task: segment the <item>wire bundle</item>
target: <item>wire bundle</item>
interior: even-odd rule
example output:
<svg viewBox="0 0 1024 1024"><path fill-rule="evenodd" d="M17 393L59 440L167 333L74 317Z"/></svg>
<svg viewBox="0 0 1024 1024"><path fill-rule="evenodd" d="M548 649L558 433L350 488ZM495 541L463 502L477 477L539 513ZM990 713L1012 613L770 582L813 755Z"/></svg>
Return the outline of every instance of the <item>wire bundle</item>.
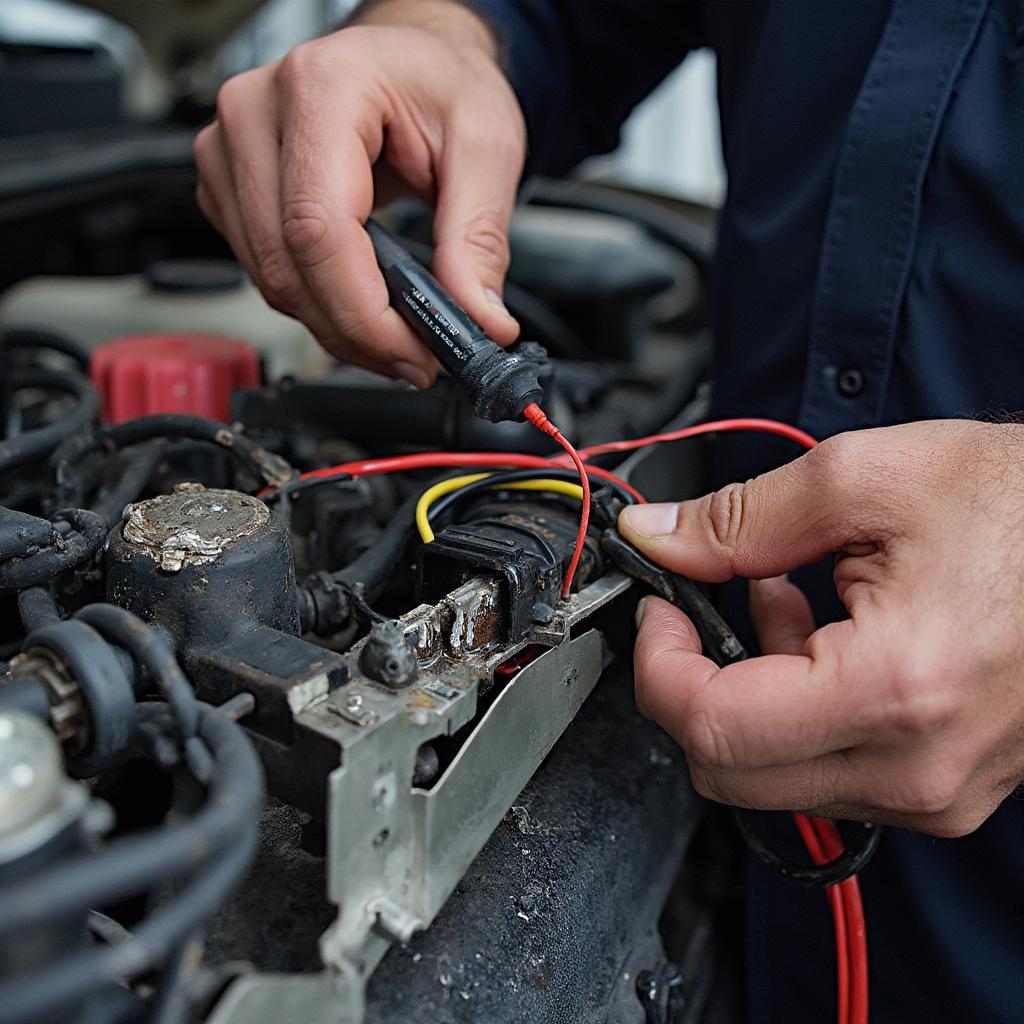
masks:
<svg viewBox="0 0 1024 1024"><path fill-rule="evenodd" d="M581 482L571 493L581 500L580 526L573 556L563 581L562 596L567 597L581 555L589 517L591 477L613 484L619 493L641 504L645 499L625 481L605 469L587 464L587 460L599 455L624 453L655 444L722 432L749 431L771 434L794 442L809 450L818 442L801 429L772 419L738 418L706 422L664 433L594 445L577 451L535 404L523 411L526 419L565 448L566 454L551 458L514 454L435 452L351 462L302 474L299 480L326 480L431 467L448 467L549 469L572 462ZM838 1024L868 1024L868 967L865 919L858 881L855 876L825 889L832 914L836 947ZM833 821L794 813L794 821L813 863L821 867L844 854L844 844ZM477 473L436 483L419 497L415 519L422 539L428 542L434 536L429 519L434 503L469 487L487 486L487 473ZM564 488L565 481L551 477L532 481L530 487L570 494ZM506 481L498 486L526 486L526 482Z"/></svg>

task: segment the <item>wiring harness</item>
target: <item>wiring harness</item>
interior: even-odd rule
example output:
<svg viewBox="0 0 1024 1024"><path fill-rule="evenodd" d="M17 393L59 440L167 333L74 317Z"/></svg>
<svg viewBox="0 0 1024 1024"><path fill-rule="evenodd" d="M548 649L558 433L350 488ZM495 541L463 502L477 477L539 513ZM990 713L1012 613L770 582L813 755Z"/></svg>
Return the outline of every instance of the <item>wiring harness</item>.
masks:
<svg viewBox="0 0 1024 1024"><path fill-rule="evenodd" d="M708 421L669 432L590 446L577 451L535 403L523 410L527 420L566 450L564 455L551 458L516 454L434 452L352 462L303 473L292 488L338 479L432 467L502 468L521 467L521 473L473 473L440 481L427 488L416 499L414 517L419 536L426 544L434 540L432 521L459 500L486 489L528 489L571 497L580 501L580 519L574 551L563 578L562 598L569 597L589 524L592 478L608 484L624 503L645 501L636 489L609 470L589 464L587 460L601 455L626 453L653 445L724 432L749 431L772 434L811 450L818 443L811 435L791 425L763 418L740 418ZM765 847L741 813L736 814L741 833L755 854L781 874L803 884L823 886L832 913L836 952L838 1024L868 1024L868 960L865 918L856 872L867 862L877 845L880 829L862 825L863 837L858 846L847 851L834 821L796 813L792 817L814 867L792 864ZM511 665L503 666L500 674L512 674L532 657L527 651ZM578 484L569 483L567 471L557 469L567 463L574 465ZM260 494L274 493L269 487Z"/></svg>
<svg viewBox="0 0 1024 1024"><path fill-rule="evenodd" d="M534 402L524 406L523 418L563 450L556 457L492 452L433 452L353 460L298 475L285 460L255 443L239 430L197 417L162 415L89 430L99 407L94 391L76 375L34 365L19 369L14 386L64 395L72 411L55 424L27 423L19 435L0 444L0 471L48 458L54 487L42 517L5 509L0 522L0 586L18 591L18 610L27 629L45 639L47 629L91 631L96 643L130 660L139 686L136 698L159 698L132 707L148 757L191 780L191 788L205 798L176 829L124 838L40 876L42 886L5 891L0 940L22 926L52 919L58 908L81 907L84 912L120 896L159 891L170 880L172 897L120 942L61 961L60 972L2 983L0 1003L12 1020L26 1020L94 992L93 983L160 972L157 1020L172 1020L189 938L242 874L253 852L261 791L259 762L227 713L198 703L172 652L154 631L120 607L89 604L72 621L62 620L49 585L54 574L89 565L125 505L144 493L157 465L171 452L201 447L223 456L238 475L238 484L276 501L284 515L295 495L326 483L426 469L466 469L464 475L433 482L401 504L377 540L336 575L361 609L397 565L413 528L429 544L438 520L474 496L490 490L543 492L580 503L576 539L561 578L561 599L571 601L598 489L625 504L645 501L641 493L612 471L589 461L599 456L623 454L655 444L726 431L764 431L811 449L816 440L793 426L761 418L722 420L577 450ZM792 864L765 847L744 817L737 817L745 839L758 856L795 882L824 886L835 926L839 1024L866 1024L868 1011L867 948L863 910L855 871L866 863L880 832L869 827L851 843L831 821L796 814L796 827L813 864ZM50 348L81 364L77 350L61 339L24 332L5 338L8 349ZM529 647L497 673L509 677L536 655ZM198 842L203 857L186 856L180 843ZM231 806L245 810L227 820L222 804L229 794ZM303 615L303 627L309 629L319 610Z"/></svg>

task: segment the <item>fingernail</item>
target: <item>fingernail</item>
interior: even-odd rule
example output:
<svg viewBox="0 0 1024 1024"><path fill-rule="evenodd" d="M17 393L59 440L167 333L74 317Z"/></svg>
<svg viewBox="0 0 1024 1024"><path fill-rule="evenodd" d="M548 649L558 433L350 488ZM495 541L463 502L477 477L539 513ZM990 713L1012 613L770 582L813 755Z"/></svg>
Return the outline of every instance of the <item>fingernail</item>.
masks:
<svg viewBox="0 0 1024 1024"><path fill-rule="evenodd" d="M494 289L484 288L484 294L491 306L504 316L511 318L511 315L505 305L501 296Z"/></svg>
<svg viewBox="0 0 1024 1024"><path fill-rule="evenodd" d="M673 532L677 523L678 507L677 503L653 503L629 506L623 510L620 519L632 530L639 534L650 537L664 536Z"/></svg>
<svg viewBox="0 0 1024 1024"><path fill-rule="evenodd" d="M635 611L635 624L638 631L641 627L644 615L647 598L645 597L638 602Z"/></svg>
<svg viewBox="0 0 1024 1024"><path fill-rule="evenodd" d="M391 368L395 374L418 389L425 390L430 386L430 378L426 371L414 364L408 362L400 361L392 364Z"/></svg>

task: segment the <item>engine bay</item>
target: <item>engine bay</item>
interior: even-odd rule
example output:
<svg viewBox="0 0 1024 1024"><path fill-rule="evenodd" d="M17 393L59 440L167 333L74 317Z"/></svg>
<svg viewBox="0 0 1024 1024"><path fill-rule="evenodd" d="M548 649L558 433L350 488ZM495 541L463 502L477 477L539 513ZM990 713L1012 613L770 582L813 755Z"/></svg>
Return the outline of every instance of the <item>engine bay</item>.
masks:
<svg viewBox="0 0 1024 1024"><path fill-rule="evenodd" d="M179 1021L681 1020L683 1000L698 1013L711 972L707 905L669 926L662 916L701 817L677 748L634 708L629 665L637 587L602 538L631 494L678 497L701 488L701 450L596 454L588 534L568 598L558 596L574 553L580 503L574 474L554 443L523 422L485 423L447 378L423 394L346 367L317 364L303 340L281 351L232 306L237 328L227 340L199 314L247 286L208 242L96 279L12 272L1 308L4 440L0 441L0 593L4 608L0 783L1 1000L5 1021ZM705 417L709 347L701 320L702 256L686 219L615 191L550 183L516 221L510 296L553 418L579 448L686 426ZM412 249L430 235L421 210L406 209L391 222ZM717 906L721 858L715 876L687 889Z"/></svg>

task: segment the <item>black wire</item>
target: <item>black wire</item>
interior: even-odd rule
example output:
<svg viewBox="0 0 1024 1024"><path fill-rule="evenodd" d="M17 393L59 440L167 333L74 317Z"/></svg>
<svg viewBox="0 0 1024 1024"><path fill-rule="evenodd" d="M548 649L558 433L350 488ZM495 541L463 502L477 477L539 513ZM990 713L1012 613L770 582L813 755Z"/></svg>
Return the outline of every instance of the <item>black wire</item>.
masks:
<svg viewBox="0 0 1024 1024"><path fill-rule="evenodd" d="M882 828L868 823L856 823L856 830L854 838L843 835L845 850L840 856L822 865L814 866L791 860L779 854L768 846L757 832L747 812L739 808L732 808L734 820L745 843L760 861L791 882L810 888L824 887L844 881L863 869L874 854L881 836Z"/></svg>
<svg viewBox="0 0 1024 1024"><path fill-rule="evenodd" d="M556 467L550 469L542 468L518 470L492 474L487 477L467 484L435 501L428 511L428 521L432 524L454 506L464 500L483 491L511 483L536 479L556 479L574 483L579 481L577 471ZM595 492L604 486L611 488L618 497L627 504L635 504L635 498L624 488L613 481L602 479L592 482Z"/></svg>
<svg viewBox="0 0 1024 1024"><path fill-rule="evenodd" d="M179 892L133 929L131 939L111 947L87 948L27 975L0 983L0 998L5 1024L27 1024L71 1005L106 984L138 976L174 958L176 951L218 908L243 877L258 845L258 824L262 802L262 769L251 745L239 726L218 710L202 704L200 712L200 734L213 750L218 770L206 803L193 819L181 825L122 840L98 854L77 855L2 890L4 911L0 926L8 934L57 915L65 921L69 913L164 882L167 871L178 876L194 866L197 872ZM145 873L134 869L126 875L117 870L126 863L122 851L131 845L135 849L147 846L149 855ZM207 820L215 813L227 828L211 846L207 829L195 829L200 816ZM158 705L143 705L139 713L158 714L164 710ZM102 876L106 886L82 885L83 876L92 883Z"/></svg>
<svg viewBox="0 0 1024 1024"><path fill-rule="evenodd" d="M13 388L17 390L31 387L64 392L77 398L75 406L57 421L0 441L0 472L8 470L45 457L67 440L82 436L99 415L100 407L99 395L89 380L82 374L35 367L28 367L12 372Z"/></svg>
<svg viewBox="0 0 1024 1024"><path fill-rule="evenodd" d="M191 996L190 983L192 972L190 963L198 954L196 936L191 936L181 942L164 964L159 984L150 1008L149 1024L184 1024L189 1018Z"/></svg>
<svg viewBox="0 0 1024 1024"><path fill-rule="evenodd" d="M255 833L263 803L263 769L251 743L241 727L219 710L199 704L199 735L213 755L214 770L204 804L188 820L113 841L98 852L88 851L66 857L27 877L0 886L0 938L26 932L44 922L66 922L71 915L121 900L171 880L184 877L221 858L239 843L240 836ZM166 713L166 704L148 703L139 706L140 717ZM7 1010L6 989L0 985L0 1006Z"/></svg>
<svg viewBox="0 0 1024 1024"><path fill-rule="evenodd" d="M60 510L51 517L54 522L66 522L73 528L64 536L57 538L52 545L31 555L10 558L0 564L0 589L12 589L19 590L46 584L59 573L78 566L92 558L105 542L108 530L106 522L96 513L83 509L69 508Z"/></svg>
<svg viewBox="0 0 1024 1024"><path fill-rule="evenodd" d="M75 617L94 627L107 639L126 649L161 691L172 711L192 770L204 782L209 775L210 763L203 744L196 742L200 705L172 650L159 633L132 612L118 606L107 604L91 604L79 610Z"/></svg>
<svg viewBox="0 0 1024 1024"><path fill-rule="evenodd" d="M342 569L330 574L333 579L350 588L361 586L364 599L372 602L383 590L398 566L415 531L415 508L419 498L418 492L408 498L396 509L388 523L368 548Z"/></svg>
<svg viewBox="0 0 1024 1024"><path fill-rule="evenodd" d="M93 510L103 517L111 529L121 520L123 511L126 506L140 497L161 460L168 452L170 445L162 440L155 440L142 445L139 449L124 453L126 460L113 486L104 489L94 496L92 503Z"/></svg>
<svg viewBox="0 0 1024 1024"><path fill-rule="evenodd" d="M5 328L0 332L0 347L8 351L28 350L37 351L41 350L57 352L74 361L83 373L88 372L89 364L89 353L83 346L66 336L47 329L17 326Z"/></svg>
<svg viewBox="0 0 1024 1024"><path fill-rule="evenodd" d="M21 622L27 634L41 628L60 622L61 618L54 596L48 586L38 585L23 590L18 593L18 609Z"/></svg>
<svg viewBox="0 0 1024 1024"><path fill-rule="evenodd" d="M282 456L264 449L242 433L212 419L182 414L156 414L126 421L67 439L52 455L51 462L57 474L56 501L60 504L81 504L83 487L79 464L89 453L106 448L120 449L147 441L163 438L183 438L215 444L228 453L258 478L273 486L279 486L296 477L296 472Z"/></svg>

